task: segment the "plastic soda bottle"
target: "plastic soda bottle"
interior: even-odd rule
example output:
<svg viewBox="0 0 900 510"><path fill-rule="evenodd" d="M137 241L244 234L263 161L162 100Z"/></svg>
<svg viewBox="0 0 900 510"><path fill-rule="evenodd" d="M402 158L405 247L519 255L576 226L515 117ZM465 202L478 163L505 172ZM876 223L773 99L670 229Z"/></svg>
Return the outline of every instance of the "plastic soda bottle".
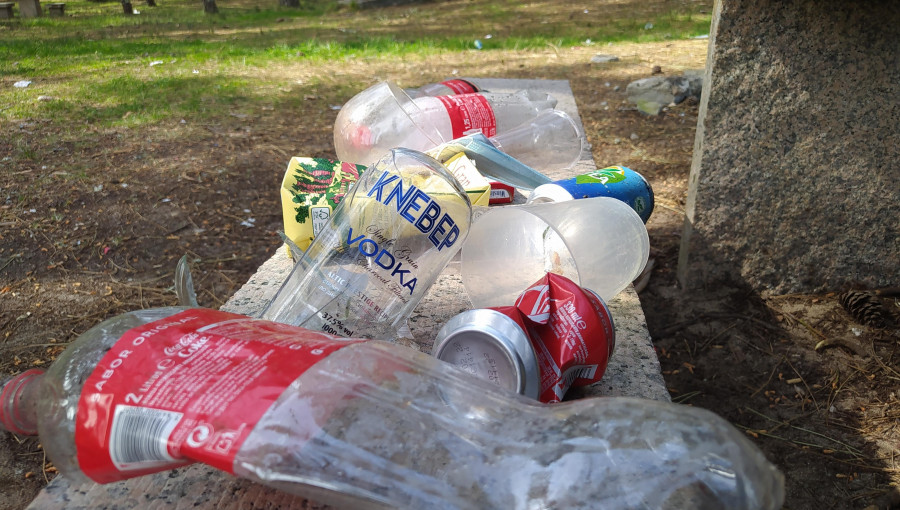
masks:
<svg viewBox="0 0 900 510"><path fill-rule="evenodd" d="M412 98L428 96L433 97L449 95L454 95L481 92L487 92L486 88L480 85L480 80L476 78L457 78L455 79L448 79L438 83L430 83L417 88L408 88L403 90Z"/></svg>
<svg viewBox="0 0 900 510"><path fill-rule="evenodd" d="M389 82L381 82L359 93L344 104L337 116L334 128L334 141L337 158L342 161L369 166L391 148L403 147L423 152L443 143L479 131L489 137L502 134L535 118L543 111L556 106L556 100L551 95L530 91L522 91L515 93L478 93L450 96L410 98L402 89Z"/></svg>
<svg viewBox="0 0 900 510"><path fill-rule="evenodd" d="M0 384L0 426L16 434L39 434L46 454L64 475L74 481L106 483L200 462L253 481L343 508L384 509L672 508L778 509L784 497L783 476L743 434L713 412L666 402L624 398L596 398L546 405L502 389L421 352L392 343L343 339L328 334L216 310L174 307L130 312L105 321L78 337L45 373L30 370Z"/></svg>

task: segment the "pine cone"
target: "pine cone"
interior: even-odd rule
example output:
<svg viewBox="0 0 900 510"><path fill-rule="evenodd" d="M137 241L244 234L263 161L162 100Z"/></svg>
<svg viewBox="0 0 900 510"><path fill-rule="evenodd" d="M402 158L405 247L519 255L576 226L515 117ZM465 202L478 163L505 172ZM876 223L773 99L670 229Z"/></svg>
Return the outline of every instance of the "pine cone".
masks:
<svg viewBox="0 0 900 510"><path fill-rule="evenodd" d="M851 290L841 295L839 300L844 309L859 323L873 327L880 328L885 326L885 316L880 302L873 293L862 291Z"/></svg>

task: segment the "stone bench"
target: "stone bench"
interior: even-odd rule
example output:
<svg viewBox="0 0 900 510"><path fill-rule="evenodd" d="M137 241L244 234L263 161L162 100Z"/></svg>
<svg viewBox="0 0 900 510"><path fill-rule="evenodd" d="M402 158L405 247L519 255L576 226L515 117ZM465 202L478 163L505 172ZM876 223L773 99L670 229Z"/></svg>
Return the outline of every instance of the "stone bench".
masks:
<svg viewBox="0 0 900 510"><path fill-rule="evenodd" d="M329 508L277 490L234 477L204 465L195 465L172 472L165 472L106 485L89 484L82 486L72 485L64 476L56 477L27 508L34 510L90 508L114 508L118 510L153 508L193 508L201 510L237 510L247 508L287 509L294 508L322 509ZM630 287L608 303L615 322L617 337L616 350L601 381L576 393L574 397L597 396L629 396L670 401L636 292ZM450 318L463 310L472 308L461 281L458 262L451 262L413 313L409 322L415 343L410 346L428 353L439 328ZM275 294L292 269L292 263L283 247L272 247L274 254L222 308L228 311L257 316ZM487 80L484 85L489 91L508 92L530 88L550 93L559 100L557 108L565 111L580 122L572 93L567 80L501 80ZM563 178L597 169L587 144L580 162L573 168L550 178Z"/></svg>
<svg viewBox="0 0 900 510"><path fill-rule="evenodd" d="M65 3L51 3L45 4L48 8L49 16L56 17L61 17L65 15L64 10L65 12Z"/></svg>
<svg viewBox="0 0 900 510"><path fill-rule="evenodd" d="M0 2L0 19L12 19L14 16L13 10L14 2Z"/></svg>

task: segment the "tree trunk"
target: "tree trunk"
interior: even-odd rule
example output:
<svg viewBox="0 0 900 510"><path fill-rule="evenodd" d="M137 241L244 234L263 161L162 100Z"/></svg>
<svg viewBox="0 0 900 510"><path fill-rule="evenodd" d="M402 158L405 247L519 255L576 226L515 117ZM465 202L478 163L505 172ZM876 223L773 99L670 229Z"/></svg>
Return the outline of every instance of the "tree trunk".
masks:
<svg viewBox="0 0 900 510"><path fill-rule="evenodd" d="M218 14L218 9L215 0L203 0L204 8L204 12L207 14Z"/></svg>
<svg viewBox="0 0 900 510"><path fill-rule="evenodd" d="M123 9L124 14L129 15L133 15L134 11L133 6L130 0L122 0L121 2Z"/></svg>
<svg viewBox="0 0 900 510"><path fill-rule="evenodd" d="M147 6L150 7L156 7L157 5L155 0L147 0Z"/></svg>
<svg viewBox="0 0 900 510"><path fill-rule="evenodd" d="M298 0L279 0L279 5L286 7L300 8L300 1Z"/></svg>

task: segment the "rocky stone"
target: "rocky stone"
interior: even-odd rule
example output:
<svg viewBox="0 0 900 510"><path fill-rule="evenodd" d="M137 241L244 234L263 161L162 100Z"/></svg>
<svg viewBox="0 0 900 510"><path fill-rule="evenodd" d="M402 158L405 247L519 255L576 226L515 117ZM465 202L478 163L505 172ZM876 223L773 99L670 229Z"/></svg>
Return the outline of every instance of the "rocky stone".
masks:
<svg viewBox="0 0 900 510"><path fill-rule="evenodd" d="M791 3L772 0L719 0L714 10L704 93L701 100L678 272L680 284L687 288L737 284L761 292L777 294L832 291L859 286L871 288L896 286L900 264L900 131L900 68L897 64L897 49L900 44L900 10L890 1L799 0Z"/></svg>

